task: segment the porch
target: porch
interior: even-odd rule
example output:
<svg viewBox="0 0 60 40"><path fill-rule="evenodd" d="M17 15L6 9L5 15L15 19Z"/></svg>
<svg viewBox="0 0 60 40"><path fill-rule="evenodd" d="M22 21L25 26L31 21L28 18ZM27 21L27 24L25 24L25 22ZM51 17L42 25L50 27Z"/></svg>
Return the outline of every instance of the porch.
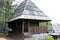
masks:
<svg viewBox="0 0 60 40"><path fill-rule="evenodd" d="M12 36L10 35L15 36L22 37L25 36L23 37L30 36L33 34L47 33L45 32L47 32L47 28L48 24L49 21L45 20L47 21L43 20L29 20L25 19L27 20L19 19L21 20L16 20L8 23L9 26L7 26L13 30L11 31L9 31L9 35ZM41 26L40 24L41 22L45 22L46 23L45 26Z"/></svg>

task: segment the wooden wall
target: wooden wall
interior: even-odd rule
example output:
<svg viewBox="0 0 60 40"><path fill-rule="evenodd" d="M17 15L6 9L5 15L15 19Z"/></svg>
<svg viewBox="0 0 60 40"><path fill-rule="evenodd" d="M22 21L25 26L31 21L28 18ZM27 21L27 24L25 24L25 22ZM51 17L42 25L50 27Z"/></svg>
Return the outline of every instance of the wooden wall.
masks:
<svg viewBox="0 0 60 40"><path fill-rule="evenodd" d="M47 31L47 26L45 27L39 27L39 32L42 33L46 33Z"/></svg>
<svg viewBox="0 0 60 40"><path fill-rule="evenodd" d="M38 32L39 31L38 26L39 28L38 24L39 26L38 21L30 21L29 32Z"/></svg>
<svg viewBox="0 0 60 40"><path fill-rule="evenodd" d="M38 32L43 33L47 32L47 28L48 24L45 26L39 26L39 21L30 21L29 32Z"/></svg>

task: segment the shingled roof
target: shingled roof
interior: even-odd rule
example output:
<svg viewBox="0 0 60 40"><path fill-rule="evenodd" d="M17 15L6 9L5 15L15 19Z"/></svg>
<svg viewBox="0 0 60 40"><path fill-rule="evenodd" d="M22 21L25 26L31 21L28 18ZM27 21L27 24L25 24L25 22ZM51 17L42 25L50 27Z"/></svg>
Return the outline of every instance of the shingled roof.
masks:
<svg viewBox="0 0 60 40"><path fill-rule="evenodd" d="M39 9L31 0L24 0L15 10L13 14L12 20L11 18L10 21L16 20L19 19L27 19L40 20L50 20L48 16L44 14L44 12Z"/></svg>
<svg viewBox="0 0 60 40"><path fill-rule="evenodd" d="M52 24L52 26L49 31L50 34L53 35L59 36L60 34L60 25L56 23L54 24Z"/></svg>

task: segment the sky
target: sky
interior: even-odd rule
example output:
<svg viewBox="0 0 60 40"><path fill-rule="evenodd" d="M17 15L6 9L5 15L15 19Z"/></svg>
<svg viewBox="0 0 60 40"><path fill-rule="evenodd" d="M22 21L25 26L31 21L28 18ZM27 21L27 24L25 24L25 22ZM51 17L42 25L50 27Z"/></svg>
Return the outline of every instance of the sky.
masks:
<svg viewBox="0 0 60 40"><path fill-rule="evenodd" d="M49 17L52 21L52 23L59 23L60 25L60 0L30 0L40 9L48 16L49 16ZM13 3L16 3L20 4L23 0L17 0Z"/></svg>

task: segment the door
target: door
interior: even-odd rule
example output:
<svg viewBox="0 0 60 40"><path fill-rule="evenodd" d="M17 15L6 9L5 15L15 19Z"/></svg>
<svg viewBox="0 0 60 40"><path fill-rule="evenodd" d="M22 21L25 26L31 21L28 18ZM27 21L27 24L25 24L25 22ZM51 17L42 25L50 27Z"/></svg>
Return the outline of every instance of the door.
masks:
<svg viewBox="0 0 60 40"><path fill-rule="evenodd" d="M28 21L25 21L24 24L24 32L28 32Z"/></svg>

